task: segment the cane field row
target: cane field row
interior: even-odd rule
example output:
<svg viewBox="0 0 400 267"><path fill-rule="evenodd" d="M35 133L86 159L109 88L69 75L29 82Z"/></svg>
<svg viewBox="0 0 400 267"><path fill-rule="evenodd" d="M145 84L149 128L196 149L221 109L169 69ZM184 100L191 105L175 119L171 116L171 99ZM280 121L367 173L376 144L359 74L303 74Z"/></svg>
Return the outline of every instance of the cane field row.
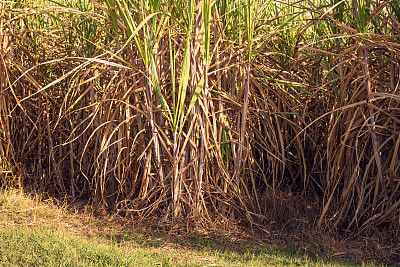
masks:
<svg viewBox="0 0 400 267"><path fill-rule="evenodd" d="M268 231L273 227L298 230L300 224L329 232L379 238L388 244L386 259L398 259L400 220L400 121L399 66L400 3L396 0L299 0L295 1L233 0L0 0L0 184L4 187L14 187L73 202L78 201L100 206L109 213L133 217L140 221L155 217L159 227L210 227L222 229L228 225Z"/></svg>

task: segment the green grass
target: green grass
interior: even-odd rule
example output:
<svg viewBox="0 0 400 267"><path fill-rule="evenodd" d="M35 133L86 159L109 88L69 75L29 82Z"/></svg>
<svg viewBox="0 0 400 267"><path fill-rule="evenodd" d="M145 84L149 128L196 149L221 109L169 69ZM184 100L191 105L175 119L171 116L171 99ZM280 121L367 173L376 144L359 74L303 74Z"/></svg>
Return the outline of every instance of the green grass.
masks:
<svg viewBox="0 0 400 267"><path fill-rule="evenodd" d="M285 245L243 240L239 241L227 238L220 238L197 234L171 237L167 232L145 230L139 225L129 224L127 219L115 217L94 217L87 208L78 212L54 205L49 201L43 201L39 195L27 195L15 190L1 190L0 195L0 266L358 266L363 265L358 263L344 263L327 258L323 247L312 249L311 253L302 246L292 243Z"/></svg>
<svg viewBox="0 0 400 267"><path fill-rule="evenodd" d="M0 249L1 258L0 263L5 266L15 265L16 266L158 266L169 266L172 261L178 261L181 257L162 252L152 251L142 248L133 248L129 245L121 246L97 240L75 236L66 233L43 230L29 230L21 228L22 229L14 230L7 229L0 232L0 241L2 245Z"/></svg>
<svg viewBox="0 0 400 267"><path fill-rule="evenodd" d="M293 245L286 248L272 245L244 249L220 250L217 241L206 244L198 243L199 249L185 249L163 242L151 245L140 245L133 241L125 242L118 242L99 237L84 237L60 231L51 231L44 229L34 229L21 228L17 229L0 229L0 265L5 266L359 266L355 264L347 264L312 258L306 254L295 255L297 250Z"/></svg>

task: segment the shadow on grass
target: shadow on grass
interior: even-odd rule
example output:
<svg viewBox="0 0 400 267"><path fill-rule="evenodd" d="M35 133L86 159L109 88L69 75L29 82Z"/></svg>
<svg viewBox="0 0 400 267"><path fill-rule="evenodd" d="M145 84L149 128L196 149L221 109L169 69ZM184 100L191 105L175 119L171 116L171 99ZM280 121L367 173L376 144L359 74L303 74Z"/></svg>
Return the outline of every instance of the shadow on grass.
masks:
<svg viewBox="0 0 400 267"><path fill-rule="evenodd" d="M231 238L198 234L190 234L178 236L170 236L168 231L150 231L141 229L137 230L127 229L123 233L115 234L109 234L103 235L104 238L118 244L123 244L127 242L134 242L143 248L160 248L173 247L193 251L222 259L228 262L236 263L242 265L256 266L261 263L264 266L377 266L372 263L346 259L342 259L328 258L323 246L320 242L315 242L307 247L303 245L292 242L286 243L281 242L275 243L251 240L240 240L236 241ZM384 266L383 264L378 266Z"/></svg>

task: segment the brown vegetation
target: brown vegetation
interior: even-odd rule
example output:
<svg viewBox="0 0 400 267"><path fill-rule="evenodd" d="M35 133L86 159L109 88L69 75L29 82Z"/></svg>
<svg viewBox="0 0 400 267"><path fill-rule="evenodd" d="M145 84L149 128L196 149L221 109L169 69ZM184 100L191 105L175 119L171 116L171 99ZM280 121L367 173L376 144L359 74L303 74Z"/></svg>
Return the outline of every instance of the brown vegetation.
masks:
<svg viewBox="0 0 400 267"><path fill-rule="evenodd" d="M66 1L62 4L1 2L0 35L0 117L0 154L1 184L23 186L55 196L89 200L117 212L132 214L142 219L155 215L161 217L161 224L189 219L196 222L220 220L266 227L271 221L284 219L284 198L297 205L296 211L312 212L315 226L367 235L371 231L389 231L396 237L400 226L399 102L399 59L400 7L398 1L313 1L298 1L292 4L264 1L92 1Z"/></svg>

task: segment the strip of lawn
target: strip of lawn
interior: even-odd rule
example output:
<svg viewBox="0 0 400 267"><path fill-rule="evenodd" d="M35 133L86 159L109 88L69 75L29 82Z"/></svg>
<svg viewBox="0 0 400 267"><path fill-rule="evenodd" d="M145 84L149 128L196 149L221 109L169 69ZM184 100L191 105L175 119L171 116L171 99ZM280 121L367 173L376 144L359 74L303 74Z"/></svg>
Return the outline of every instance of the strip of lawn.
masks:
<svg viewBox="0 0 400 267"><path fill-rule="evenodd" d="M357 266L362 265L355 263L347 264L336 261L314 256L301 251L301 247L270 244L242 244L241 242L230 245L225 240L197 237L180 239L176 237L172 239L162 235L148 235L117 220L110 220L106 217L92 217L89 212L72 212L67 209L42 200L36 195L27 195L15 190L0 190L0 266Z"/></svg>
<svg viewBox="0 0 400 267"><path fill-rule="evenodd" d="M90 238L72 234L67 232L38 229L29 229L22 227L17 229L0 229L0 265L7 266L358 266L354 264L345 264L318 259L312 259L306 255L294 256L276 246L238 251L234 250L230 251L226 250L211 249L208 245L200 249L190 251L186 249L172 248L160 243L156 246L142 246L132 241L115 242L98 237Z"/></svg>

